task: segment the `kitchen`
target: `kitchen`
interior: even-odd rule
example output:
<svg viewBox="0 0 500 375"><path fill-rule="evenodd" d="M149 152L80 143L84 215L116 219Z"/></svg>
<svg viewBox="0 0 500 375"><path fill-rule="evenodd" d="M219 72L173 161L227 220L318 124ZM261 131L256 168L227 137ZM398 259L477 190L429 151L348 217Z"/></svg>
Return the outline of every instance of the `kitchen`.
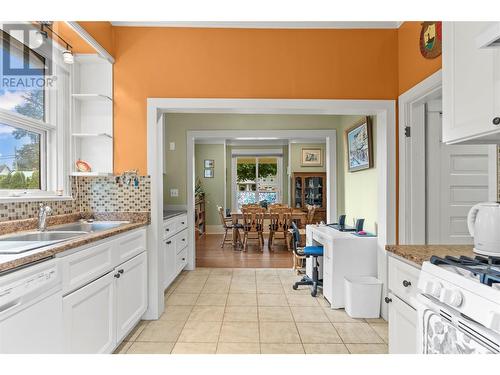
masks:
<svg viewBox="0 0 500 375"><path fill-rule="evenodd" d="M11 60L22 61L24 46L13 30L17 27L51 44L54 52L52 75L57 76L57 88L41 94L35 90L19 94L4 87L1 93L0 152L0 353L157 353L246 353L399 353L500 353L500 279L498 226L500 207L498 202L499 84L499 22L406 22L386 28L344 29L340 31L396 42L402 55L409 35L411 51L405 58L384 54L392 66L385 70L377 66L377 79L390 80L390 92L359 93L314 91L306 99L248 99L244 92L229 101L220 93L210 100L198 99L211 95L161 91L142 92L150 76L139 85L130 78L140 49L148 45L141 33L147 29L157 42L170 32L189 33L189 38L220 37L218 30L150 25L139 27L123 22L25 22L0 28ZM225 139L240 136L202 123L193 135L188 127L181 146L161 137L171 118L197 113L277 115L270 110L311 115L371 115L376 123L375 143L378 211L367 239L362 227L351 234L316 223L301 229L308 246L323 248L320 258L308 259L305 272L311 276L311 260L318 261L324 284L313 296L305 285L295 295L291 285L301 279L291 269L227 269L196 266L194 250L195 182L184 176L194 175L190 160L197 138L212 132L226 132ZM343 282L351 276L376 277L382 289L376 299L377 316L348 316ZM421 29L425 39L442 42L442 56L424 60L417 48ZM353 206L337 208L337 180L333 182L325 215L327 225ZM274 30L226 27L224 32L237 34L243 30L260 41L264 32L275 38ZM332 170L338 167L336 141L326 138ZM164 193L185 195L184 202L163 207ZM186 186L169 185L176 166L182 169ZM404 71L409 63L422 64L422 74L405 78ZM290 316L264 321L264 312L278 314L286 310ZM356 338L348 329L364 329L370 338ZM177 149L182 147L176 157L170 159L167 174L162 161ZM41 53L29 48L30 58L42 63ZM260 138L273 138L272 129L261 129ZM288 333L276 334L276 327L287 327ZM243 300L230 307L234 294ZM338 29L325 31L335 39ZM396 124L396 102L399 98L399 117ZM282 97L263 93L257 98ZM246 296L255 294L255 304Z"/></svg>

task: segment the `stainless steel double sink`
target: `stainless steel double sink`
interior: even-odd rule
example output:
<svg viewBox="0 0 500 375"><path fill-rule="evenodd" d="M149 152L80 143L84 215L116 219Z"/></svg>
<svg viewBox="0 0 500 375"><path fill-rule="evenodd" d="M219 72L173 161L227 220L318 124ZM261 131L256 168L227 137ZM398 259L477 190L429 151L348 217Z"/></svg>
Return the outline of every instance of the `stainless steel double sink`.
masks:
<svg viewBox="0 0 500 375"><path fill-rule="evenodd" d="M80 221L56 226L48 228L47 231L40 231L24 232L20 234L11 234L0 237L0 255L5 254L17 254L62 242L95 232L103 231L115 228L130 223L127 221Z"/></svg>

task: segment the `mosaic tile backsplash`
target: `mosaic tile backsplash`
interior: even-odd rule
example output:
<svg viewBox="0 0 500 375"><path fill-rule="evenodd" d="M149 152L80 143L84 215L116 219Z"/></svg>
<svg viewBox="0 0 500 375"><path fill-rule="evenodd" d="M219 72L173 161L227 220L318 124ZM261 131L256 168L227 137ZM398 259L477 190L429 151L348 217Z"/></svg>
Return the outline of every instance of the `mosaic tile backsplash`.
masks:
<svg viewBox="0 0 500 375"><path fill-rule="evenodd" d="M73 200L61 201L51 201L47 203L53 208L53 215L67 214L83 212L150 212L150 180L149 176L140 176L138 186L130 186L121 184L116 182L115 177L111 176L109 177L71 177L72 192ZM24 219L36 217L40 201L34 201L32 202L6 203L0 203L0 221Z"/></svg>

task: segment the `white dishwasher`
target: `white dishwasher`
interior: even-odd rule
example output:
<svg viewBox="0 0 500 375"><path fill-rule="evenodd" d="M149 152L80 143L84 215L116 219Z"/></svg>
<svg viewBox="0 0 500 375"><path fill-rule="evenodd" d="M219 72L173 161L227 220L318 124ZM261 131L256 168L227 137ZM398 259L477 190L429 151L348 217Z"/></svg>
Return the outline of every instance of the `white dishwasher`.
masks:
<svg viewBox="0 0 500 375"><path fill-rule="evenodd" d="M63 353L62 287L61 274L58 267L58 262L54 259L50 259L1 276L0 277L0 354L21 353L31 354L35 353Z"/></svg>

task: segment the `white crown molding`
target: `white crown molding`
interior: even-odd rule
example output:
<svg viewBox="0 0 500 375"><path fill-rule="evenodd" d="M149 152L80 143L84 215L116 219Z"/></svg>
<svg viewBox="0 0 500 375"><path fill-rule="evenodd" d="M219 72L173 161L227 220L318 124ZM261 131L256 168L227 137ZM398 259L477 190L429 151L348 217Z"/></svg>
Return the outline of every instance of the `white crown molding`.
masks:
<svg viewBox="0 0 500 375"><path fill-rule="evenodd" d="M282 22L278 21L274 22L241 22L235 21L233 22L221 21L133 21L113 21L110 23L114 26L139 27L160 27L191 28L235 28L258 29L398 29L402 22L395 21L332 21L324 22L320 21L316 22Z"/></svg>

